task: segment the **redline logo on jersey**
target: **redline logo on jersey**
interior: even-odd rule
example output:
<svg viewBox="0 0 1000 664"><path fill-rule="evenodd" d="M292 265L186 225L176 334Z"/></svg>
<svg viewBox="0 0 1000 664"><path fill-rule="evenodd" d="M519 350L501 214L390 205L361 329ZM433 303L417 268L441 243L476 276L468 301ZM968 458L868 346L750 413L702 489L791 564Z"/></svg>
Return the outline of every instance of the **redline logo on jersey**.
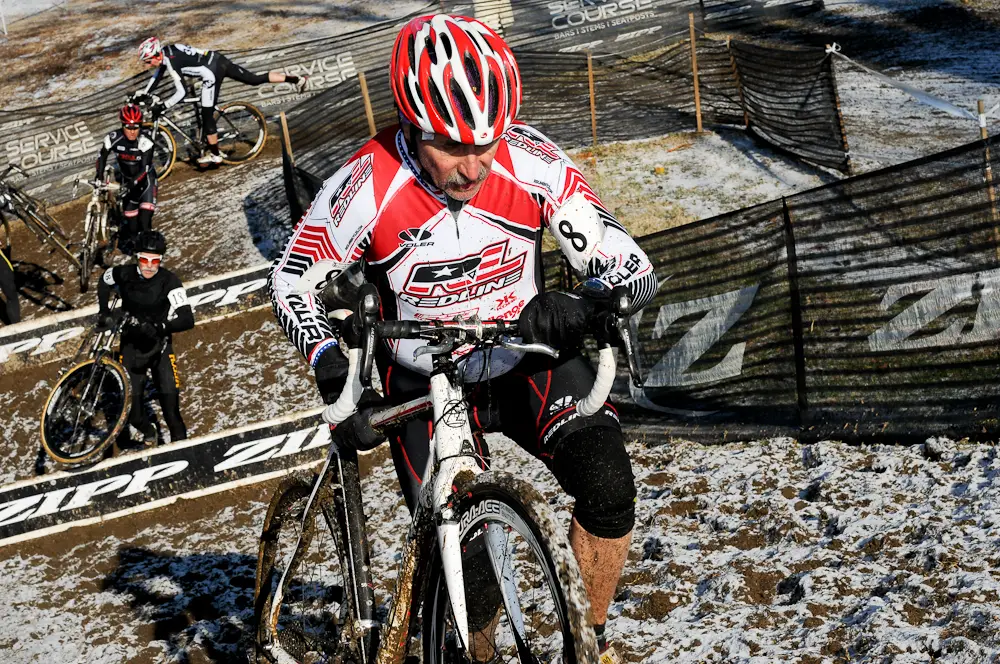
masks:
<svg viewBox="0 0 1000 664"><path fill-rule="evenodd" d="M7 163L17 164L24 169L33 169L74 158L90 156L97 151L99 147L85 121L80 120L70 125L28 136L5 144Z"/></svg>
<svg viewBox="0 0 1000 664"><path fill-rule="evenodd" d="M338 227L353 199L372 173L373 169L373 159L370 154L366 154L357 161L352 168L351 175L339 186L330 199L330 218L334 227Z"/></svg>
<svg viewBox="0 0 1000 664"><path fill-rule="evenodd" d="M417 307L441 307L469 300L514 284L522 277L527 252L506 259L509 241L505 240L486 247L478 254L454 260L420 264L414 265L399 295L401 300Z"/></svg>

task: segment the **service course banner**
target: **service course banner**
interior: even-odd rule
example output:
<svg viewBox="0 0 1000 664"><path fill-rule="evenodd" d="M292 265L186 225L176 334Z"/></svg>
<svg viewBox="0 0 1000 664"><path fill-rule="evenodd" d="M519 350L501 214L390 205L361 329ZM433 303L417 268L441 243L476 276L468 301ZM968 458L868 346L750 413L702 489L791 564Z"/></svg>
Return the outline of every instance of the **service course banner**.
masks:
<svg viewBox="0 0 1000 664"><path fill-rule="evenodd" d="M316 465L325 458L331 440L328 426L320 420L321 406L312 410L263 423L181 442L108 460L82 472L61 472L45 477L19 482L0 489L0 546L11 544L171 504L180 498L192 498L267 480Z"/></svg>
<svg viewBox="0 0 1000 664"><path fill-rule="evenodd" d="M21 366L43 364L71 357L79 349L80 339L96 322L98 305L90 306L39 319L28 321L0 329L0 375L10 373ZM194 311L197 325L267 305L266 281L270 263L209 278L198 280L185 285L189 301Z"/></svg>

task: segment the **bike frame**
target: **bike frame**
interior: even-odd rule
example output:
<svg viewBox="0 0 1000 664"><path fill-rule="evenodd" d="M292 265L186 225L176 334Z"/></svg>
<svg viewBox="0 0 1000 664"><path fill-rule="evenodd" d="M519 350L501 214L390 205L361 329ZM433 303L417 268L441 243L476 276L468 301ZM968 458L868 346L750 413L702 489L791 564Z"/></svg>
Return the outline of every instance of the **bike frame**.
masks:
<svg viewBox="0 0 1000 664"><path fill-rule="evenodd" d="M88 204L85 217L84 238L90 238L91 219L98 219L97 236L102 240L108 238L108 227L107 222L109 210L117 204L117 196L121 189L120 183L114 181L110 167L105 172L104 181L92 190L91 198Z"/></svg>

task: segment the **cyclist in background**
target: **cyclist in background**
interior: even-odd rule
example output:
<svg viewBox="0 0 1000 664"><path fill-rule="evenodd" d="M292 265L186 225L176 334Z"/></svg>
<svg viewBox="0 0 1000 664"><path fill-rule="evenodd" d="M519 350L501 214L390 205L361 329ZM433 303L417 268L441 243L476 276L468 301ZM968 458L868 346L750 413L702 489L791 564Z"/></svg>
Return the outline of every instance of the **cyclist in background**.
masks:
<svg viewBox="0 0 1000 664"><path fill-rule="evenodd" d="M20 310L14 270L8 255L9 246L6 251L0 247L0 293L3 297L3 305L0 309L0 321L7 325L18 323L20 319Z"/></svg>
<svg viewBox="0 0 1000 664"><path fill-rule="evenodd" d="M122 186L122 211L126 226L120 230L119 249L124 253L132 254L132 244L140 232L151 230L152 218L156 208L157 182L155 168L153 164L153 141L141 129L144 114L138 105L130 103L122 107L119 114L122 129L113 131L105 137L96 164L96 180L102 180L109 155L114 155L116 163L116 177Z"/></svg>
<svg viewBox="0 0 1000 664"><path fill-rule="evenodd" d="M584 296L543 291L541 266L542 232L548 227L572 265L587 277L586 288L594 294L622 284L630 289L636 310L653 298L657 282L648 258L603 204L568 157L537 130L515 121L521 100L520 74L511 49L495 32L476 19L438 14L412 19L396 37L389 72L401 125L381 131L324 185L273 267L269 283L274 311L287 335L314 368L318 386L326 402L336 399L345 382L347 363L322 301L306 291L314 274L334 275L360 260L367 280L379 288L383 319L518 319L525 341L546 343L562 351L558 359L497 349L468 355L464 368L477 423L483 430L501 431L546 465L575 503L569 537L591 601L602 664L621 661L604 636L607 612L626 559L635 517L636 486L616 411L609 403L590 417L580 417L574 408L594 384L595 370L577 349L592 322L594 303ZM388 341L375 355L387 398L393 405L428 394L431 363L427 354L414 360L414 350L425 341ZM411 423L389 437L397 475L409 508L413 510L429 455L430 419ZM594 214L549 223L568 199L581 200ZM496 612L488 606L470 605L470 629L485 632ZM490 661L491 652L471 652L474 661Z"/></svg>
<svg viewBox="0 0 1000 664"><path fill-rule="evenodd" d="M130 314L134 323L125 327L121 335L121 349L122 363L131 375L132 399L129 424L142 433L145 445L156 445L158 428L146 416L144 396L147 373L151 373L164 419L170 433L171 442L186 439L187 431L180 411L179 394L181 385L172 344L172 334L192 329L195 321L184 287L178 277L160 265L166 249L165 238L157 231L143 231L136 240L137 263L108 268L98 286L99 309L98 330L111 329L116 322L108 306L112 288L119 293L123 313Z"/></svg>
<svg viewBox="0 0 1000 664"><path fill-rule="evenodd" d="M201 79L199 103L208 151L197 160L202 165L222 163L223 158L219 151L217 128L214 117L214 108L218 101L220 87L225 76L251 86L285 82L295 85L299 93L306 89L308 77L291 75L276 71L256 74L232 62L219 52L202 50L183 44L162 45L157 37L150 37L140 44L138 54L141 61L148 67L157 67L156 71L146 87L137 93L135 98L150 95L166 72L176 86L173 95L164 101L161 108L152 109L155 114L173 106L187 95L182 75Z"/></svg>

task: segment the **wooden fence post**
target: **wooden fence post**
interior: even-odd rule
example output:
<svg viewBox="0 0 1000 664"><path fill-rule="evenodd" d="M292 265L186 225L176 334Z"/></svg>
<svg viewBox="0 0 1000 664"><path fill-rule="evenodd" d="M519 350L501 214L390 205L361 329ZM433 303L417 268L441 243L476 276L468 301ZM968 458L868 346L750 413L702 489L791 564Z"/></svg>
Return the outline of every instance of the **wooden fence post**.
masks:
<svg viewBox="0 0 1000 664"><path fill-rule="evenodd" d="M735 77L741 107L743 112L745 128L749 129L750 121L745 98L741 79L739 75L735 58L732 52L731 43L731 38L727 38L726 43L727 51L729 55L734 79Z"/></svg>
<svg viewBox="0 0 1000 664"><path fill-rule="evenodd" d="M369 128L370 136L374 137L377 132L366 80L364 72L358 72L357 76L359 80L366 115Z"/></svg>
<svg viewBox="0 0 1000 664"><path fill-rule="evenodd" d="M593 148L595 153L594 157L596 161L596 151L598 142L597 135L597 128L596 105L593 67L592 58L592 53L588 52L587 57L588 76L589 88L590 106L592 133Z"/></svg>
<svg viewBox="0 0 1000 664"><path fill-rule="evenodd" d="M689 28L691 48L691 57L693 77L694 95L696 115L696 130L698 134L703 133L699 80L696 47L696 40L694 14L689 12Z"/></svg>
<svg viewBox="0 0 1000 664"><path fill-rule="evenodd" d="M987 185L987 194L991 208L991 218L994 224L994 232L995 250L998 260L1000 260L1000 228L997 227L998 218L993 181L991 161L991 155L988 143L988 136L984 101L979 98L977 106L980 128L980 135L984 143L984 165L985 178Z"/></svg>
<svg viewBox="0 0 1000 664"><path fill-rule="evenodd" d="M284 111L281 111L279 115L280 122L282 133L282 137L283 147L287 152L290 164L294 168L295 164L293 152L288 129L286 116Z"/></svg>

